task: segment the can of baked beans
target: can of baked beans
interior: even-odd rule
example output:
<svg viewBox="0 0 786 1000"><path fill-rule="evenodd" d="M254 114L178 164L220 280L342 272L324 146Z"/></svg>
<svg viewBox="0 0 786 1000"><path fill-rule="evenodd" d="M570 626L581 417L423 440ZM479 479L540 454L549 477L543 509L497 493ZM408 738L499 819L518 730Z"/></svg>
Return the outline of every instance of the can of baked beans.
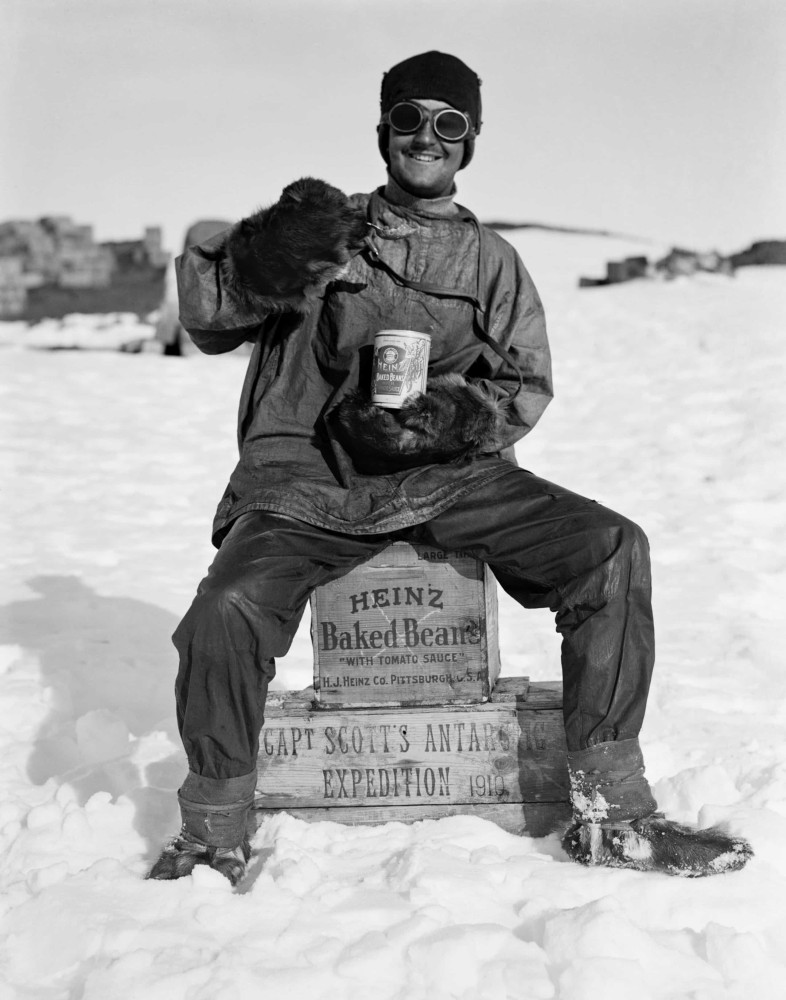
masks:
<svg viewBox="0 0 786 1000"><path fill-rule="evenodd" d="M431 339L429 334L408 330L383 330L375 335L371 395L372 402L382 407L396 409L401 407L408 398L426 390L429 352Z"/></svg>

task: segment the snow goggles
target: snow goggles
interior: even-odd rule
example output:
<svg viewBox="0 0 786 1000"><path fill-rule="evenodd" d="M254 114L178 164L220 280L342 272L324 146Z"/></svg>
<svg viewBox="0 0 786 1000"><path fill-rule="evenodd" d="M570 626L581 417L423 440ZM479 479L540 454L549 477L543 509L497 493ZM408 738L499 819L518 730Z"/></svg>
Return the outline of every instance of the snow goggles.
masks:
<svg viewBox="0 0 786 1000"><path fill-rule="evenodd" d="M396 132L403 134L413 134L419 131L425 121L429 121L436 136L445 142L458 142L470 136L472 129L471 120L463 113L450 107L432 112L411 101L404 101L395 105L382 118L382 124L388 123Z"/></svg>

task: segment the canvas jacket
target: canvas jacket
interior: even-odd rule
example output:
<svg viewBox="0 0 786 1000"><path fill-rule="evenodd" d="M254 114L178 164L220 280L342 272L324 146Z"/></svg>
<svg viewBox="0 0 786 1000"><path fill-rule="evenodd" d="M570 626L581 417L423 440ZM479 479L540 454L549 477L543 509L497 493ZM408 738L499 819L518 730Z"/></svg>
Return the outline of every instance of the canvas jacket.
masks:
<svg viewBox="0 0 786 1000"><path fill-rule="evenodd" d="M513 459L512 445L533 428L552 396L551 367L542 306L534 284L514 249L494 232L483 227L451 198L421 201L406 194L391 179L386 188L352 198L367 210L371 235L366 248L352 259L342 277L328 285L321 299L305 314L248 315L228 293L221 280L222 234L186 251L177 261L181 321L197 346L208 355L232 351L248 340L254 344L240 400L238 426L239 460L215 515L213 541L218 546L235 517L254 508L282 514L331 530L352 533L392 532L430 519L469 491L506 473ZM507 422L492 452L457 463L432 464L384 475L361 475L337 437L332 414L347 391L370 384L371 345L375 334L384 329L413 329L431 334L430 376L455 371L481 383L499 400L519 392L507 410ZM506 351L518 372L479 338L480 328ZM441 290L439 294L404 286L396 277Z"/></svg>

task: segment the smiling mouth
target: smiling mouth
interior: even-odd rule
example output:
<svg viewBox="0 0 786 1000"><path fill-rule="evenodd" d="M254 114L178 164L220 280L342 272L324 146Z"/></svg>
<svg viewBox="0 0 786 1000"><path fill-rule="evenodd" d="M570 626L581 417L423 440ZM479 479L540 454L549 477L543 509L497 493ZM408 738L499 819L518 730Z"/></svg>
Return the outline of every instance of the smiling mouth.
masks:
<svg viewBox="0 0 786 1000"><path fill-rule="evenodd" d="M430 163L435 162L441 158L439 155L419 152L408 152L406 156L419 162Z"/></svg>

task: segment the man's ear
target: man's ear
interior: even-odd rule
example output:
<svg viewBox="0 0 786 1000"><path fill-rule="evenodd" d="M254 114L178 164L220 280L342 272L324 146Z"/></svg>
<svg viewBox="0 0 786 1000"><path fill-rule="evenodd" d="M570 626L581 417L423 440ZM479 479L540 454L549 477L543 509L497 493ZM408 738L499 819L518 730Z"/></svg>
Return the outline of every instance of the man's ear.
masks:
<svg viewBox="0 0 786 1000"><path fill-rule="evenodd" d="M377 126L379 152L389 168L390 165L389 143L390 141L390 126L386 124L381 124Z"/></svg>

